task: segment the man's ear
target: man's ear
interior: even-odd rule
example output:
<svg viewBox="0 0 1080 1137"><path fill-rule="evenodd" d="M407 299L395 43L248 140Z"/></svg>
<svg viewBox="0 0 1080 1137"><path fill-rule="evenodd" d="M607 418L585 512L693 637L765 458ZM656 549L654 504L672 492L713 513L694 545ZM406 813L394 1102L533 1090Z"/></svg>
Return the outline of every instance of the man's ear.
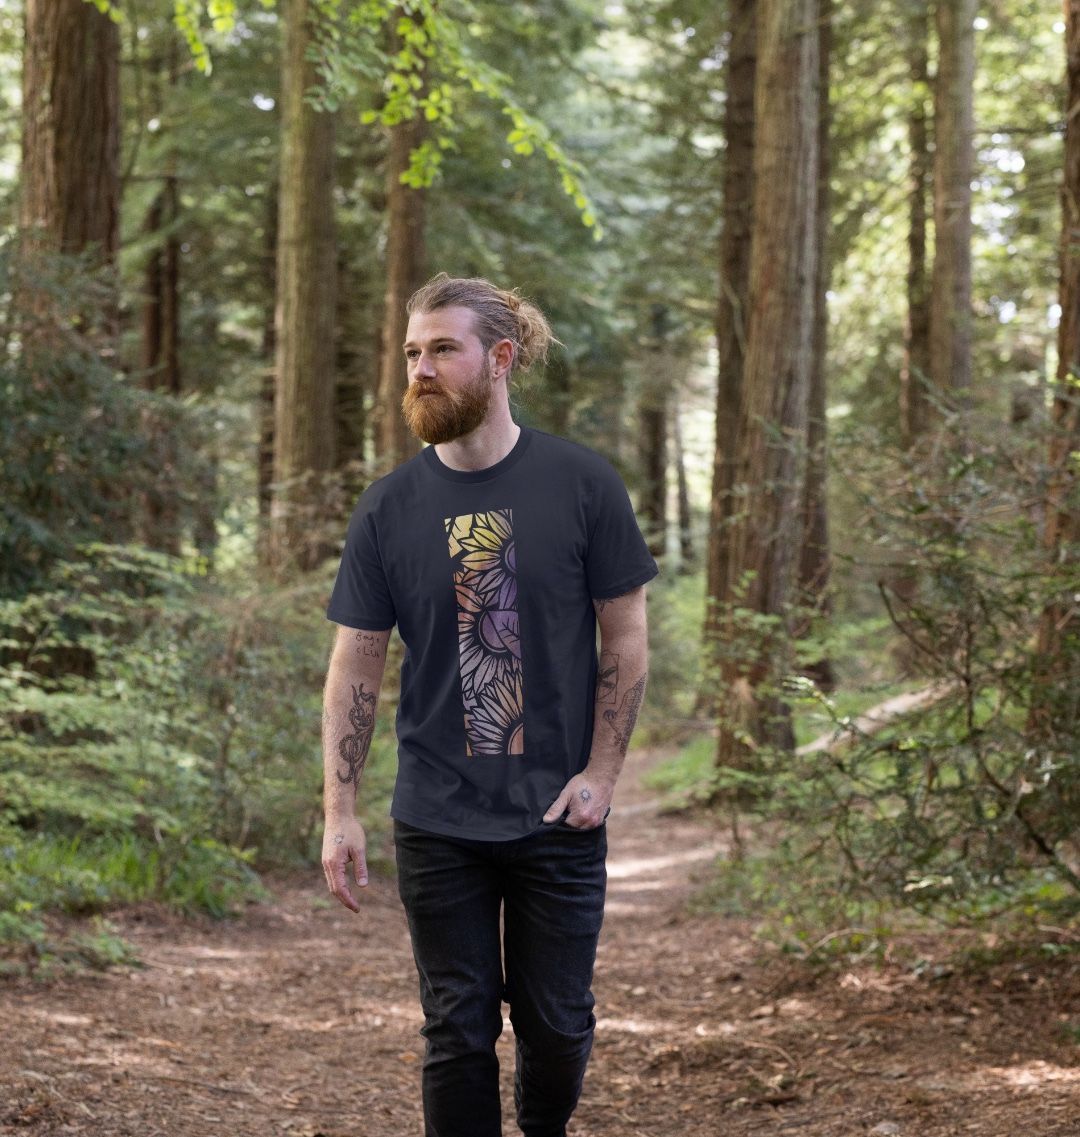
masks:
<svg viewBox="0 0 1080 1137"><path fill-rule="evenodd" d="M514 349L512 341L508 339L503 339L494 344L491 350L492 356L492 372L499 377L504 377L508 375L512 365L514 353Z"/></svg>

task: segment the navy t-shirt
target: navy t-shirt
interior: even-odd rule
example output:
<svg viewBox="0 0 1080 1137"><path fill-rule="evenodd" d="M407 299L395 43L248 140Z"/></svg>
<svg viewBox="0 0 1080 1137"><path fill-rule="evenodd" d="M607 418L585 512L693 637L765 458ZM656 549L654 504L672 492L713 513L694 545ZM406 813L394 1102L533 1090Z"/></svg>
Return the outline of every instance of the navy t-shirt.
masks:
<svg viewBox="0 0 1080 1137"><path fill-rule="evenodd" d="M440 834L490 840L514 839L533 832L567 781L586 766L591 748L597 669L594 599L616 597L652 579L659 571L639 529L625 485L610 461L586 446L522 425L515 446L501 461L483 470L458 471L443 464L432 445L367 487L355 508L326 615L334 623L379 631L397 625L404 647L397 721L399 768L390 814L401 822Z"/></svg>

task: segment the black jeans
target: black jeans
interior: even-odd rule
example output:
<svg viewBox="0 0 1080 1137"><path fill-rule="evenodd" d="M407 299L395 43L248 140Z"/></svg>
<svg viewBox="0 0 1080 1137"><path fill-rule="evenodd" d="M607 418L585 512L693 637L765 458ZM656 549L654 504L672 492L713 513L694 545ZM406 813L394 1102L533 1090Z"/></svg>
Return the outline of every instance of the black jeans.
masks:
<svg viewBox="0 0 1080 1137"><path fill-rule="evenodd" d="M494 1046L503 1026L501 1002L507 1000L516 1041L515 1101L518 1123L525 1137L564 1137L567 1122L577 1104L591 1048L595 1023L591 985L606 890L606 824L592 830L575 830L563 824L546 825L534 834L512 841L484 841L441 836L394 821L399 891L408 919L426 1023L421 1031L427 1042L422 1077L426 1137L502 1137L499 1068ZM503 935L500 949L500 906L503 910Z"/></svg>

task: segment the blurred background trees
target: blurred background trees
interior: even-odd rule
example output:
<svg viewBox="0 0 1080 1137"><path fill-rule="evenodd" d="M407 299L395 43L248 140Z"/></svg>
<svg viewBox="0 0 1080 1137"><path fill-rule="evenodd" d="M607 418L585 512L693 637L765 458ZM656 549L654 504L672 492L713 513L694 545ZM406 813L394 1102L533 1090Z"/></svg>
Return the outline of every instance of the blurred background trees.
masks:
<svg viewBox="0 0 1080 1137"><path fill-rule="evenodd" d="M596 447L623 471L663 575L650 587L653 661L640 738L673 747L658 782L726 813L743 854L723 869L793 912L809 896L918 906L960 919L1037 902L1075 913L1080 881L1080 702L1076 216L1080 175L1073 151L1078 5L1001 0L988 12L972 1L548 0L513 6L486 0L235 0L213 6L158 0L135 11L81 0L27 0L0 15L0 839L0 905L8 938L40 945L49 904L85 910L142 894L224 910L267 870L308 863L319 850L319 689L332 630L322 617L350 509L364 485L416 451L400 420L402 307L411 290L438 269L518 287L546 310L563 345L512 393L516 418ZM364 810L377 830L394 765L392 666ZM908 711L868 727L860 712L904 692L923 693Z"/></svg>

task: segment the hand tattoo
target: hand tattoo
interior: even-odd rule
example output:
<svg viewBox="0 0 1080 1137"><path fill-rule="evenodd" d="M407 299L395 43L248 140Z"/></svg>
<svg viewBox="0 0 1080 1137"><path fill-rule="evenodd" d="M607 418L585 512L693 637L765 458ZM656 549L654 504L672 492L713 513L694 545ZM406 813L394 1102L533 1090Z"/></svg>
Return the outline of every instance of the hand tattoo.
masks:
<svg viewBox="0 0 1080 1137"><path fill-rule="evenodd" d="M335 845L341 844L344 838L342 834L334 836L333 840Z"/></svg>
<svg viewBox="0 0 1080 1137"><path fill-rule="evenodd" d="M373 733L375 718L376 694L363 691L363 684L353 687L353 705L349 711L349 720L356 733L341 738L339 745L339 752L346 764L346 771L344 775L338 769L337 776L342 785L351 783L357 786L366 761Z"/></svg>
<svg viewBox="0 0 1080 1137"><path fill-rule="evenodd" d="M584 803L588 803L591 799L592 796L590 791L586 788L583 788L580 792L579 796Z"/></svg>

